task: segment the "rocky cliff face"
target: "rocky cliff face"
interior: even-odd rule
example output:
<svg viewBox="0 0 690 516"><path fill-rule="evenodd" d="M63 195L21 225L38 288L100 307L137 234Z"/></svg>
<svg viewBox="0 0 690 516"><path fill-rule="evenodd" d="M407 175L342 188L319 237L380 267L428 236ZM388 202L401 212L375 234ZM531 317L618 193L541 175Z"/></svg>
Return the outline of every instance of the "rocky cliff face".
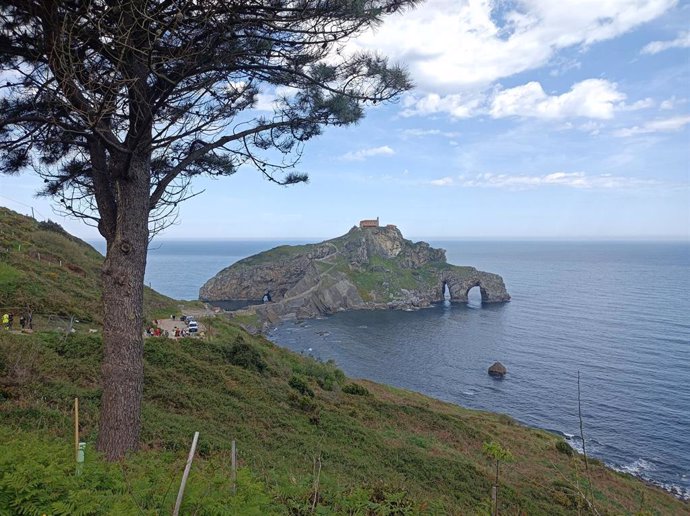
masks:
<svg viewBox="0 0 690 516"><path fill-rule="evenodd" d="M287 318L305 318L352 309L399 308L404 309L424 307L443 300L445 286L449 290L452 302L466 302L468 291L474 286L479 286L483 303L506 302L510 299L501 276L476 270L472 267L460 267L446 263L445 250L432 248L425 242L414 243L405 239L395 226L369 228L354 227L343 236L317 244L298 246L284 246L244 259L221 271L200 289L200 299L209 301L240 300L258 303L248 309L248 313L256 314L261 321L275 322ZM266 292L271 294L272 303L259 304Z"/></svg>

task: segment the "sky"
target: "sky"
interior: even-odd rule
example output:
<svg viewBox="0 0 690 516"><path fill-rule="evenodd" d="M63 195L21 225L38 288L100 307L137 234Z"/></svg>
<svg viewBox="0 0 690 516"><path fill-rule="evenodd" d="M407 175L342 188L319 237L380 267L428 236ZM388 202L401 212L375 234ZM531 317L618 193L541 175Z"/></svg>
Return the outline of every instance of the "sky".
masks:
<svg viewBox="0 0 690 516"><path fill-rule="evenodd" d="M659 239L690 240L690 0L429 0L413 10L387 18L383 25L347 44L350 51L362 49L380 52L408 69L415 86L395 103L374 107L357 126L328 129L308 143L297 171L309 173L310 183L281 187L268 182L249 166L230 177L216 180L200 177L193 186L200 194L181 205L178 221L157 238L161 239L314 239L338 236L363 219L380 217L381 224L395 223L407 237L490 239ZM28 172L18 177L0 176L0 205L58 222L75 235L91 240L100 237L95 229L54 213L50 199L34 197L42 183ZM271 91L265 91L257 100L256 111L272 109Z"/></svg>

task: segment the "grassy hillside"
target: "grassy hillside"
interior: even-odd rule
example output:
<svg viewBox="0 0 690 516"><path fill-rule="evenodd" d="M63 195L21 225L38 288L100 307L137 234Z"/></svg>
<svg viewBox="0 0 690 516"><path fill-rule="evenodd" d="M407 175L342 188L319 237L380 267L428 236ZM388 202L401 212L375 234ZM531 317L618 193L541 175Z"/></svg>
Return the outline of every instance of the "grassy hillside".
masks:
<svg viewBox="0 0 690 516"><path fill-rule="evenodd" d="M100 270L103 256L90 245L67 233L58 225L49 221L40 222L7 209L0 206L0 310L13 312L17 314L31 311L38 317L55 315L65 317L75 316L79 321L99 323L102 319L100 301ZM178 302L147 288L145 292L146 311L152 316L174 313L178 310Z"/></svg>
<svg viewBox="0 0 690 516"><path fill-rule="evenodd" d="M494 440L510 450L515 461L501 466L499 498L501 514L594 514L582 494L590 492L582 458L572 453L559 436L521 426L506 416L467 410L410 392L347 377L333 364L326 364L289 352L222 319L207 320L208 339L148 339L145 344L145 375L142 450L119 464L105 464L92 449L99 423L101 336L80 330L68 336L57 332L39 332L29 335L0 331L0 516L19 514L170 514L194 430L202 434L181 514L488 514L494 466L483 454L483 444ZM610 471L594 460L590 471L592 499L597 514L687 514L689 506L631 477ZM72 459L72 398L80 398L82 439L88 443L85 469L77 476ZM236 495L231 493L229 449L234 438L238 443L240 466ZM6 291L8 302L17 301ZM29 274L15 263L20 274Z"/></svg>
<svg viewBox="0 0 690 516"><path fill-rule="evenodd" d="M80 397L83 436L88 443L96 441L101 343L98 336L77 334L66 337L59 334L3 335L0 339L0 424L2 467L11 477L0 480L0 503L14 503L41 490L66 489L61 501L82 490L97 491L113 504L134 497L145 514L167 513L175 497L169 486L178 480L193 431L201 431L199 458L190 496L187 513L220 514L206 505L205 497L230 499L228 457L231 439L237 440L244 473L242 490L255 491L263 512L302 514L310 512L314 487L314 461L321 457L318 504L324 514L484 514L488 505L493 467L482 454L483 443L496 440L511 451L516 460L501 469L501 507L509 514L574 514L587 507L578 490L585 493L587 482L581 457L568 455L557 436L518 425L506 416L470 411L409 392L361 381L353 383L331 364L321 364L279 348L263 338L252 336L222 320L212 322L212 337L205 341L150 339L145 343L146 373L143 437L145 450L111 472L88 453L97 478L76 479L71 491L62 487L59 473L70 472L71 406L73 397ZM633 478L614 473L595 462L591 474L596 507L600 514L680 514L689 507ZM44 471L40 487L17 488L15 476L26 470ZM87 514L101 514L108 507L100 507Z"/></svg>

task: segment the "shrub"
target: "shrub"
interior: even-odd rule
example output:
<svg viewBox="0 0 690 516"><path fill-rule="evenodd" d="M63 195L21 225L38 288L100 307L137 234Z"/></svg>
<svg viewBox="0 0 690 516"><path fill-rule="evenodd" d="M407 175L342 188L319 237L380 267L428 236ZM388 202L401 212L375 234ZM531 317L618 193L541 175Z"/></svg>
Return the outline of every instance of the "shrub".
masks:
<svg viewBox="0 0 690 516"><path fill-rule="evenodd" d="M71 236L64 229L61 225L55 222L50 220L45 220L47 221L42 221L38 222L39 229L46 231L50 231L66 236Z"/></svg>
<svg viewBox="0 0 690 516"><path fill-rule="evenodd" d="M224 351L224 359L228 362L248 370L252 370L257 372L262 373L266 370L267 365L258 350L254 348L251 344L247 343L242 336L238 336L233 344Z"/></svg>
<svg viewBox="0 0 690 516"><path fill-rule="evenodd" d="M307 359L302 363L293 368L293 372L314 379L323 390L330 391L334 389L335 385L343 383L345 379L344 373L336 367L335 363L332 359L325 363L312 359Z"/></svg>
<svg viewBox="0 0 690 516"><path fill-rule="evenodd" d="M293 375L288 382L289 386L293 388L302 394L306 396L314 397L314 392L309 386L307 380L304 376L300 375Z"/></svg>
<svg viewBox="0 0 690 516"><path fill-rule="evenodd" d="M349 383L342 388L343 392L348 394L360 396L369 396L370 394L367 388L361 385L354 383Z"/></svg>
<svg viewBox="0 0 690 516"><path fill-rule="evenodd" d="M559 452L564 454L568 456L572 456L573 454L573 450L571 446L565 441L564 440L560 440L556 442L556 448Z"/></svg>
<svg viewBox="0 0 690 516"><path fill-rule="evenodd" d="M72 448L62 442L27 432L18 437L13 430L0 427L0 504L0 515L33 515L86 516L144 514L170 514L176 493L171 488L173 481L178 481L180 460L173 455L158 452L134 454L121 464L107 464L88 446L81 476L76 474ZM243 467L238 470L236 495L228 497L231 487L229 471L222 462L197 459L189 479L181 514L224 514L261 515L277 513L264 484Z"/></svg>

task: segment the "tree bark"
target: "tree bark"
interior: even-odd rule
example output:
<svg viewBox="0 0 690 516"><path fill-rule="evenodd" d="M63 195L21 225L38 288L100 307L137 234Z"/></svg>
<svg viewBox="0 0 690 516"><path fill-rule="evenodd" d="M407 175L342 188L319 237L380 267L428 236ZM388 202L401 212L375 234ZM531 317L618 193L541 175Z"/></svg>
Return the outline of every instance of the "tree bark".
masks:
<svg viewBox="0 0 690 516"><path fill-rule="evenodd" d="M116 185L117 214L113 225L105 231L107 250L102 273L104 327L103 325L104 353L102 368L102 397L97 447L109 461L120 459L128 452L138 449L141 424L141 406L143 391L143 300L144 276L149 235L148 222L150 156L132 156Z"/></svg>

